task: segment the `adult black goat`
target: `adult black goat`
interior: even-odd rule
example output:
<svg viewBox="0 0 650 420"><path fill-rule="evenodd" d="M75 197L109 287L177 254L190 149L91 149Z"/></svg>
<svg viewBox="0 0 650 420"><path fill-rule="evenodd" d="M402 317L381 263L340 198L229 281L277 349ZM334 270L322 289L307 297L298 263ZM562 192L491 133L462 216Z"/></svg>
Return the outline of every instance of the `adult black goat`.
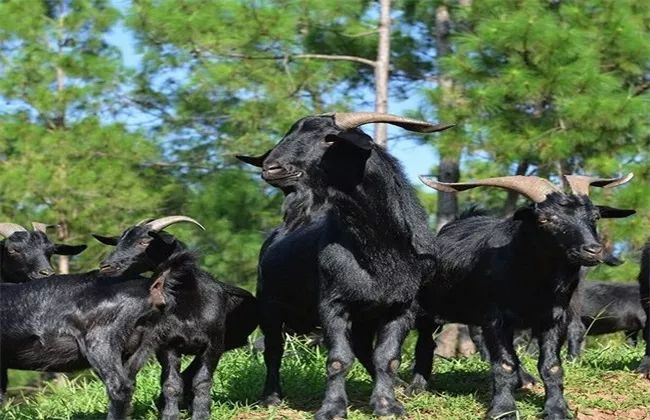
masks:
<svg viewBox="0 0 650 420"><path fill-rule="evenodd" d="M650 379L650 239L643 248L641 260L641 268L638 279L640 291L641 303L646 315L646 322L643 331L643 335L645 342L645 354L637 370L637 371L645 376L645 378Z"/></svg>
<svg viewBox="0 0 650 420"><path fill-rule="evenodd" d="M212 375L222 352L246 345L248 337L258 325L257 303L255 297L246 290L215 280L210 274L200 268L194 259L183 253L186 247L172 235L162 230L174 224L183 222L192 223L203 228L196 220L185 216L168 216L153 220L148 219L128 228L118 237L94 236L103 243L116 247L100 264L100 272L105 275L133 275L151 271L178 270L178 276L185 278L184 283L193 285L193 288L185 287L175 300L188 311L171 311L160 327L165 329L156 356L162 367L160 404L165 418L173 418L178 415L178 394L182 392L185 401L193 401L193 416L200 418L209 414L210 401L209 392ZM195 355L194 361L180 374L180 358L182 354Z"/></svg>
<svg viewBox="0 0 650 420"><path fill-rule="evenodd" d="M62 372L70 372L91 367L95 370L104 383L110 400L108 418L115 419L126 419L132 395L136 374L153 349L151 332L160 317L162 308L173 308L174 296L170 289L174 284L165 285L160 281L151 282L143 278L101 278L96 271L88 274L51 276L19 284L0 284L0 388L2 395L6 391L7 369L17 369Z"/></svg>
<svg viewBox="0 0 650 420"><path fill-rule="evenodd" d="M592 266L601 262L603 249L596 231L596 220L601 217L616 217L617 210L593 205L588 197L589 186L612 187L623 184L631 178L631 174L623 178L603 179L572 175L565 177L573 192L565 195L546 179L530 176L517 176L494 178L466 183L443 183L422 177L424 183L438 191L457 192L480 186L495 186L523 194L534 203L530 206L518 209L513 216L502 219L482 216L472 217L451 222L441 229L437 237L437 244L443 252L439 253L434 279L425 285L420 296L421 305L428 313L448 320L481 326L490 354L492 372L493 396L487 416L516 419L514 391L519 382L519 361L513 347L513 330L531 327L540 344L539 369L546 390L545 417L551 419L564 419L569 417L568 407L563 395L563 374L559 352L566 335L566 314L570 299L578 283L580 266ZM414 385L425 384L431 372L432 355L431 332L425 322L419 322Z"/></svg>
<svg viewBox="0 0 650 420"><path fill-rule="evenodd" d="M85 245L76 245L55 244L50 241L45 232L47 226L41 223L34 222L32 232L19 225L11 223L0 223L0 236L5 238L0 243L0 282L15 283L20 283L53 275L55 273L50 262L51 256L55 254L62 255L77 255L85 249Z"/></svg>
<svg viewBox="0 0 650 420"><path fill-rule="evenodd" d="M345 417L348 400L345 388L345 377L356 355L376 380L370 403L376 415L402 414L404 409L394 396L393 383L400 362L401 345L415 318L412 305L421 282L434 265L434 239L427 224L427 217L396 160L357 127L374 122L383 122L420 132L440 131L450 127L378 113L338 113L304 118L295 123L276 146L260 157L237 156L242 161L262 168L262 179L285 192L283 224L272 232L263 244L260 255L257 295L260 307L260 325L265 337L265 359L267 375L262 398L262 404L277 404L281 397L279 371L283 349L282 324L299 333L307 333L322 324L328 350L326 395L315 418L326 419Z"/></svg>

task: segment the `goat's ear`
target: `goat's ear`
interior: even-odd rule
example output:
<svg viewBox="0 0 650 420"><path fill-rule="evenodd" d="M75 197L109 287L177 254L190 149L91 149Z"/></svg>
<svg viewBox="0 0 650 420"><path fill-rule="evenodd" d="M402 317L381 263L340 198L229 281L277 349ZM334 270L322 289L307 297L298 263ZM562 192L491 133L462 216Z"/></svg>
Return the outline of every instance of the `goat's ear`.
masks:
<svg viewBox="0 0 650 420"><path fill-rule="evenodd" d="M164 295L164 291L165 277L166 273L160 273L154 280L149 289L149 293L151 302L155 307L160 308L166 306L166 301Z"/></svg>
<svg viewBox="0 0 650 420"><path fill-rule="evenodd" d="M347 131L342 131L337 134L331 134L326 136L325 141L327 143L335 143L339 141L345 141L351 144L364 150L371 150L373 142L372 138L368 135L364 133L359 130L345 130Z"/></svg>
<svg viewBox="0 0 650 420"><path fill-rule="evenodd" d="M631 209L622 209L606 206L596 205L600 213L601 218L624 218L635 214L637 210Z"/></svg>
<svg viewBox="0 0 650 420"><path fill-rule="evenodd" d="M262 155L258 156L254 156L236 155L236 158L245 163L258 167L262 168L263 167L263 163L266 158L271 153L272 149L270 149Z"/></svg>
<svg viewBox="0 0 650 420"><path fill-rule="evenodd" d="M92 234L93 237L100 242L106 245L115 246L118 244L119 238L115 236L104 236L96 234Z"/></svg>
<svg viewBox="0 0 650 420"><path fill-rule="evenodd" d="M87 245L73 245L59 244L55 244L54 254L59 255L76 255L82 252L86 249Z"/></svg>

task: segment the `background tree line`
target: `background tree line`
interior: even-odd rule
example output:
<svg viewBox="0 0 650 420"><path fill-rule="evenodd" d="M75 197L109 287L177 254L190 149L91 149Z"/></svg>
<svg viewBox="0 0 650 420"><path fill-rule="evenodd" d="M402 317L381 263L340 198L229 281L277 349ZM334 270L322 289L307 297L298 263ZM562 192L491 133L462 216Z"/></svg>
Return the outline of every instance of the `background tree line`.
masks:
<svg viewBox="0 0 650 420"><path fill-rule="evenodd" d="M224 280L248 286L254 284L258 249L265 235L279 220L281 197L233 158L236 153L261 153L277 142L292 123L304 115L335 110L369 110L387 98L388 111L459 124L443 134L416 138L435 147L440 160L431 163L431 172L447 180L511 174L536 174L561 182L560 174L572 172L610 176L633 170L637 179L621 191L594 192L595 201L636 208L640 214L624 223L602 223L604 233L629 262L618 269L600 268L595 277L631 280L637 274L636 251L650 233L650 3L631 0L479 0L434 1L224 0L10 0L0 3L0 219L27 225L32 220L60 224L56 234L64 241L89 243L90 249L72 261L71 271L93 268L106 248L92 242L89 232L114 234L141 218L180 213L191 215L207 226L206 234L178 226L174 232L202 252L205 267ZM493 212L508 213L521 203L516 195L480 188L456 197L420 192L436 226L475 201ZM379 131L379 139L399 143L404 132L386 137Z"/></svg>

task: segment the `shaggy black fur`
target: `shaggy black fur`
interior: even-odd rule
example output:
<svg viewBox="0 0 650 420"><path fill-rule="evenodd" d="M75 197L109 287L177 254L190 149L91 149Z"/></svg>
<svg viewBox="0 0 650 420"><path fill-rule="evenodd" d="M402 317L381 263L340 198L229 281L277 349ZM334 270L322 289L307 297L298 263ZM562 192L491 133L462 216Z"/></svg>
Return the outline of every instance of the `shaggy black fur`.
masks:
<svg viewBox="0 0 650 420"><path fill-rule="evenodd" d="M285 192L283 224L272 232L263 245L260 256L257 298L260 304L261 326L265 336L265 359L267 375L262 398L262 404L278 404L281 398L279 370L283 351L283 324L298 333L310 333L318 324L322 325L328 350L326 396L315 418L326 419L345 416L348 403L345 387L345 377L356 356L376 380L370 403L376 415L401 414L404 407L394 398L393 383L401 357L401 345L414 320L413 302L424 276L433 269L434 239L427 224L427 217L397 162L359 129L342 130L335 125L332 116L306 117L298 121L272 150L259 158L239 157L243 161L263 168L263 179Z"/></svg>
<svg viewBox="0 0 650 420"><path fill-rule="evenodd" d="M431 372L433 349L430 326L437 318L481 326L490 353L492 369L493 395L488 416L515 419L516 413L514 390L520 384L519 361L513 346L513 334L515 329L531 328L540 343L539 371L546 389L545 417L562 420L570 415L563 394L563 375L559 352L565 338L569 303L579 280L580 267L598 264L602 258L602 249L596 231L596 221L600 216L600 208L592 204L588 197L553 193L543 202L519 209L512 217L502 219L482 216L470 217L452 222L442 228L437 237L440 250L435 278L424 286L421 293L421 305L432 317L429 323L419 320L419 331L413 387L425 386Z"/></svg>
<svg viewBox="0 0 650 420"><path fill-rule="evenodd" d="M61 255L76 255L85 250L86 245L75 245L55 244L51 242L45 233L38 231L20 231L13 234L0 242L0 282L13 283L20 283L53 275L55 273L50 262L51 256L56 254Z"/></svg>
<svg viewBox="0 0 650 420"><path fill-rule="evenodd" d="M152 231L143 225L130 227L119 237L94 236L103 243L115 246L114 250L100 264L101 272L108 275L138 274L167 267L175 272L174 276L194 276L195 280L189 284L194 284L206 294L199 296L197 291L184 295L183 305L194 309L194 317L187 320L199 334L203 331L214 331L215 337L224 333L223 343L212 343L211 350L204 354L193 347L188 354L196 355L195 359L182 373L178 373L180 356L186 352L186 341L191 341L190 331L178 331L179 338L172 340L165 340L164 348L156 353L162 369L160 405L164 406L163 414L173 417L177 415L179 398L176 394L178 385L184 394L183 402L194 400L194 411L196 416L204 415L210 406L206 401L204 380L207 371L213 372L221 352L244 346L248 343L248 337L258 325L257 301L254 296L245 290L216 280L208 273L200 269L197 262L185 251L184 245L169 233ZM179 385L174 382L180 377L184 384ZM192 301L192 293L196 295L196 300Z"/></svg>
<svg viewBox="0 0 650 420"><path fill-rule="evenodd" d="M135 375L152 351L152 331L164 308L173 308L173 299L164 300L171 292L169 288L143 278L102 278L96 272L82 275L52 276L20 284L0 284L0 388L3 394L6 390L7 369L17 369L62 372L69 372L91 367L95 370L104 383L110 400L108 418L124 419L127 415L134 387Z"/></svg>

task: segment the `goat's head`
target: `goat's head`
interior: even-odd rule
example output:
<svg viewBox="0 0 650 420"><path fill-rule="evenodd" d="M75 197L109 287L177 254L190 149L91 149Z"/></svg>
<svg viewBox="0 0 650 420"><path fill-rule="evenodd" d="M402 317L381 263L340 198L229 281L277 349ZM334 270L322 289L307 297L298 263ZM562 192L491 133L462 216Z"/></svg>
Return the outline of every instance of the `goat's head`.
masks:
<svg viewBox="0 0 650 420"><path fill-rule="evenodd" d="M571 189L571 193L563 193L548 180L534 176L513 176L493 178L464 183L448 183L438 182L424 176L420 179L427 185L441 192L457 192L481 186L489 186L498 187L517 192L527 197L533 202L532 206L519 209L512 217L526 222L538 232L545 243L551 243L558 247L572 264L588 266L596 265L606 259L600 242L596 227L597 220L601 218L617 218L626 217L635 213L635 211L594 205L588 196L590 186L609 188L624 184L632 178L632 173L624 177L607 179L573 175L564 176Z"/></svg>
<svg viewBox="0 0 650 420"><path fill-rule="evenodd" d="M153 270L181 247L179 241L172 235L162 230L175 223L192 223L204 229L202 225L192 218L185 216L169 216L157 219L146 219L128 228L119 236L110 237L92 234L97 240L107 245L115 246L114 250L100 263L100 272L105 275L114 276L139 274Z"/></svg>
<svg viewBox="0 0 650 420"><path fill-rule="evenodd" d="M51 255L77 255L85 249L86 245L76 245L55 244L50 241L45 232L47 225L39 223L33 223L34 231L29 231L22 226L10 223L0 223L0 233L5 239L0 242L0 262L3 281L19 283L53 275L54 271L50 261Z"/></svg>
<svg viewBox="0 0 650 420"><path fill-rule="evenodd" d="M286 193L304 185L312 188L327 185L337 185L343 187L356 184L363 175L365 164L373 148L377 147L370 137L357 127L370 123L387 123L399 126L411 131L424 132L432 132L445 130L453 125L438 125L388 114L359 112L357 113L336 113L305 117L296 122L276 146L259 157L236 156L244 162L262 168L262 177L268 183L281 189Z"/></svg>

